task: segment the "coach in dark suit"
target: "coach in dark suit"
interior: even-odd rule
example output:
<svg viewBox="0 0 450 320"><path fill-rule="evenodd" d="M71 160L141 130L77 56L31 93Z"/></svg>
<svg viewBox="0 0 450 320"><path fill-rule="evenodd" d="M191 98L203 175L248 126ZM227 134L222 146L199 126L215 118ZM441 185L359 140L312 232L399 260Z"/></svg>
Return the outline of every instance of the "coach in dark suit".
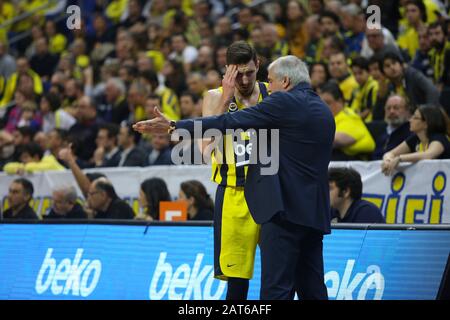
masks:
<svg viewBox="0 0 450 320"><path fill-rule="evenodd" d="M260 164L249 166L245 189L246 200L254 220L261 225L260 245L262 262L261 299L293 299L296 290L301 299L327 299L327 290L324 283L323 252L323 235L330 232L330 211L328 177L328 166L330 161L335 130L334 118L329 109L310 87L310 81L306 65L299 59L293 56L286 56L275 60L268 68L269 90L273 93L257 105L237 112L199 119L170 122L160 114L157 118L135 124L135 130L142 132L151 132L178 129L186 129L193 133L195 121L201 121L203 131L214 128L223 132L227 129L279 129L279 147L273 141L270 146L272 153L279 151L279 171L273 175L263 175ZM236 66L229 66L224 78L222 101L224 105L231 100L235 78L239 75Z"/></svg>

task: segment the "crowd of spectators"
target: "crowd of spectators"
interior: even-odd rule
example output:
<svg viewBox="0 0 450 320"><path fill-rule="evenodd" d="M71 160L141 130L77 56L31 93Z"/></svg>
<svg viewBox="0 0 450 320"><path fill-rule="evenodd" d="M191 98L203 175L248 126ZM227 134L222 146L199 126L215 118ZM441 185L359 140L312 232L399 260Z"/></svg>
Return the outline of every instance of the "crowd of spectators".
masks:
<svg viewBox="0 0 450 320"><path fill-rule="evenodd" d="M450 109L450 41L449 2L441 0L309 0L254 1L244 0L131 0L29 1L0 0L0 169L9 174L23 174L48 170L72 170L89 204L104 214L112 202L119 201L108 179L92 183L81 171L86 168L121 167L139 167L172 164L171 151L174 144L168 135L138 136L131 126L135 122L153 117L153 108L156 104L167 117L174 120L201 116L204 92L220 86L226 66L226 49L233 41L246 40L256 49L259 61L258 80L267 81L267 65L277 57L293 54L306 61L310 67L311 85L329 106L336 121L333 161L362 160L382 160L382 171L390 175L400 162L450 157L448 113ZM142 219L157 219L159 209L155 201L170 198L162 189L160 182L151 180L141 184L141 204L146 212ZM188 183L180 189L180 198L192 199L189 209L189 217L210 217L211 205L196 197L205 191L194 183ZM53 194L59 203L51 212L54 217L75 210L74 217L82 214L73 202L73 190L65 188ZM69 29L66 8L76 4L81 10L80 28ZM372 5L380 7L381 20L376 22L366 8ZM147 190L158 189L158 196L150 196ZM27 186L20 183L25 195L30 193Z"/></svg>

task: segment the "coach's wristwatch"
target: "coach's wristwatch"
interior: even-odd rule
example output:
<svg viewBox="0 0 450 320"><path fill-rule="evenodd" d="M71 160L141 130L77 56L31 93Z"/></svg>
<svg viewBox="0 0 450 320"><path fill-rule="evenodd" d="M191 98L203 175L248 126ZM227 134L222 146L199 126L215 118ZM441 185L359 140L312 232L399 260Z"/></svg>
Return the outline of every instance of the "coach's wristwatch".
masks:
<svg viewBox="0 0 450 320"><path fill-rule="evenodd" d="M168 134L172 134L173 132L176 128L176 121L172 120L170 120L169 128L168 130Z"/></svg>

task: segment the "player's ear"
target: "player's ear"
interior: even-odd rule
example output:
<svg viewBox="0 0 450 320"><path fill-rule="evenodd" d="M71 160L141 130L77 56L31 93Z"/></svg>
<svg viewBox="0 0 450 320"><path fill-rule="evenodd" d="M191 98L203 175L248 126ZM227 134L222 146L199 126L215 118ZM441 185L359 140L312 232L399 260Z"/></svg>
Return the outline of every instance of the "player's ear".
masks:
<svg viewBox="0 0 450 320"><path fill-rule="evenodd" d="M256 61L256 69L258 72L260 65L260 61L258 58Z"/></svg>

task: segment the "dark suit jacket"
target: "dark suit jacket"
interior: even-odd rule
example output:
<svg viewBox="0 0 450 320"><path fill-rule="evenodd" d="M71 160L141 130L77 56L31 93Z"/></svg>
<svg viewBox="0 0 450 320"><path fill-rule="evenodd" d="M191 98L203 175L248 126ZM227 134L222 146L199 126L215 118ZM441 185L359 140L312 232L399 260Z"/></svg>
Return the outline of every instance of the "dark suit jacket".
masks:
<svg viewBox="0 0 450 320"><path fill-rule="evenodd" d="M141 166L145 166L146 164L146 156L145 152L141 149L137 147L134 147L127 156L123 164L122 163L122 167Z"/></svg>
<svg viewBox="0 0 450 320"><path fill-rule="evenodd" d="M311 88L309 84L302 83L287 92L275 92L254 107L246 108L240 111L201 119L183 120L177 122L176 127L186 129L193 133L194 121L201 121L203 131L213 128L219 129L222 133L227 129L259 129L263 128L274 129L279 129L279 169L277 175L261 175L260 164L249 166L245 188L245 194L248 206L255 221L260 224L268 221L278 213L289 222L313 228L323 233L330 233L330 212L328 178L328 167L330 160L335 131L334 117L327 106ZM270 148L274 146L272 141Z"/></svg>

